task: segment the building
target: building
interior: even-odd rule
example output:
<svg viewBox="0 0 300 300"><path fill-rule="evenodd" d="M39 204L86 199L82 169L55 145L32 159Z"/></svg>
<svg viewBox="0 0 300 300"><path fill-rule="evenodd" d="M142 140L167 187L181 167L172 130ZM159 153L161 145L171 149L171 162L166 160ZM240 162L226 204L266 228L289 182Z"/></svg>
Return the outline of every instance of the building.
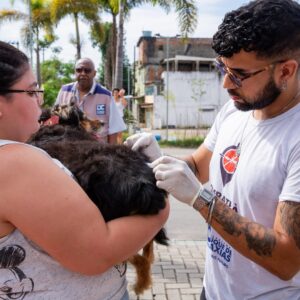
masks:
<svg viewBox="0 0 300 300"><path fill-rule="evenodd" d="M145 127L150 129L171 128L193 128L208 127L212 124L216 114L220 108L228 98L221 85L221 78L219 73L215 70L214 61L216 55L211 47L211 39L207 38L191 38L183 39L177 36L173 37L163 37L159 35L152 36L151 32L145 31L137 43L138 51L138 59L135 63L135 92L136 96L133 102L133 112L141 127Z"/></svg>

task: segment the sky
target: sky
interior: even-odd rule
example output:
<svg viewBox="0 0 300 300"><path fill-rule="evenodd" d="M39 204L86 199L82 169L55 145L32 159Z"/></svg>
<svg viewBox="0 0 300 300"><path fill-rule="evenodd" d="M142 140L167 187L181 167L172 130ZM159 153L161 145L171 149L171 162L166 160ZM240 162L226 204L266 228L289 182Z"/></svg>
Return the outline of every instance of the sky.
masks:
<svg viewBox="0 0 300 300"><path fill-rule="evenodd" d="M126 47L126 53L130 61L133 62L136 45L139 39L142 35L142 31L151 31L153 35L158 33L162 36L174 36L180 33L176 14L173 10L168 14L161 8L148 5L144 5L140 7L133 9L128 19L125 23ZM198 7L198 24L196 30L190 37L211 37L216 31L226 12L237 8L249 0L195 0ZM70 17L67 17L60 22L55 30L55 34L60 38L52 45L62 47L62 51L59 55L60 59L65 62L73 61L76 51L75 47L69 43L70 38L75 36L74 32L75 28L74 23ZM80 22L80 35L84 42L82 50L82 56L91 58L95 62L95 66L99 66L101 59L98 48L93 48L89 39L89 30L86 24ZM22 22L6 22L0 24L0 39L7 42L17 42L21 43L20 38L20 30L22 26ZM26 12L25 1L19 0L15 0L13 8L9 0L0 0L0 9L14 8ZM44 57L47 59L53 56L51 50L47 50ZM100 18L106 22L111 20L109 15L105 15ZM22 46L19 47L29 55Z"/></svg>

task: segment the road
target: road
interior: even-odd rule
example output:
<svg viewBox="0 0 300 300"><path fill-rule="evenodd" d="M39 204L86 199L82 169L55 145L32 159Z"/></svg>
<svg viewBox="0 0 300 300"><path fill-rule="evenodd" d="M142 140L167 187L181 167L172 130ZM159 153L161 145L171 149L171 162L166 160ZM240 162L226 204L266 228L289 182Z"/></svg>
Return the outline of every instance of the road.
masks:
<svg viewBox="0 0 300 300"><path fill-rule="evenodd" d="M170 239L179 240L192 240L197 241L202 240L206 240L207 228L205 221L201 215L190 207L178 201L171 196L170 198L171 210L169 218L166 225L167 232ZM163 148L162 150L164 154L180 157L193 153L196 149L176 148Z"/></svg>

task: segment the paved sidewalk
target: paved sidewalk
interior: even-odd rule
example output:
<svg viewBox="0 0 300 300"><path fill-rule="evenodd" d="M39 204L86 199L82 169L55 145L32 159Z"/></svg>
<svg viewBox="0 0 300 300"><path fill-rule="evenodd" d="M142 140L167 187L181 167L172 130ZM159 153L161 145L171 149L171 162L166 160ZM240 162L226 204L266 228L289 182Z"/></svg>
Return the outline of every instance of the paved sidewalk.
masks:
<svg viewBox="0 0 300 300"><path fill-rule="evenodd" d="M200 217L198 213L189 207L170 197L171 212L166 227L168 236L171 239L169 248L167 247L155 244L155 261L152 267L152 276L153 286L138 298L130 287L135 281L136 272L128 262L127 278L129 285L130 300L199 300L203 284L206 241L206 233L207 227L204 219ZM173 155L179 157L193 153L196 149L170 148L162 148L165 154Z"/></svg>
<svg viewBox="0 0 300 300"><path fill-rule="evenodd" d="M155 244L155 262L152 266L152 275L153 287L138 298L131 289L130 286L135 282L135 270L128 264L127 278L129 283L130 300L134 300L138 299L143 300L200 300L200 292L203 285L203 281L205 254L206 241L188 241L172 240L169 247L159 245Z"/></svg>

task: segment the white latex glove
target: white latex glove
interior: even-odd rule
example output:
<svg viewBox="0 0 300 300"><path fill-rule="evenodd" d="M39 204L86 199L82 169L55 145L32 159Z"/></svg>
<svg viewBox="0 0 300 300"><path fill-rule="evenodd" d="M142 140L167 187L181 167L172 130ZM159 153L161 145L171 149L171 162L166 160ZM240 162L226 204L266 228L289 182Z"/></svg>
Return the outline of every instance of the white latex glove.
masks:
<svg viewBox="0 0 300 300"><path fill-rule="evenodd" d="M178 200L191 206L193 205L200 191L203 187L202 185L189 167L185 161L177 159L173 157L163 156L152 162L150 166L153 168L157 182L156 185L160 188L165 190L175 197Z"/></svg>
<svg viewBox="0 0 300 300"><path fill-rule="evenodd" d="M135 151L142 148L142 152L149 157L149 159L151 162L162 156L162 153L158 144L154 136L150 133L139 133L128 137L124 143L127 146L131 148Z"/></svg>

